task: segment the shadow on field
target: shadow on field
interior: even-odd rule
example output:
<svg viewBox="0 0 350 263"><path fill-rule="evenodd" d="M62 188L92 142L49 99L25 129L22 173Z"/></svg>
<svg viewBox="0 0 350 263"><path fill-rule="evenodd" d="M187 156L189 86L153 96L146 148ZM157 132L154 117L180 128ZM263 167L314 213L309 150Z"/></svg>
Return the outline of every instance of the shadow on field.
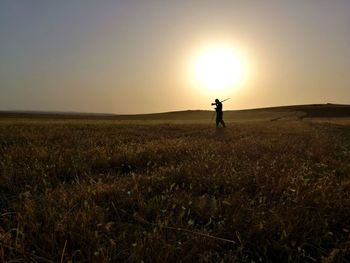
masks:
<svg viewBox="0 0 350 263"><path fill-rule="evenodd" d="M225 138L225 129L227 128L222 128L218 127L220 128L216 128L214 133L214 137L218 139L220 139L220 140Z"/></svg>

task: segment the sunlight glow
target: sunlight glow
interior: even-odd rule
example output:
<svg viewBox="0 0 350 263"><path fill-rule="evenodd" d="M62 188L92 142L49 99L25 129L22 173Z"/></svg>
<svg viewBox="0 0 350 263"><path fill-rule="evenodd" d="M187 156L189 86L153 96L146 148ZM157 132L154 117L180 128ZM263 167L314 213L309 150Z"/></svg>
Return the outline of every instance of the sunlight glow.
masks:
<svg viewBox="0 0 350 263"><path fill-rule="evenodd" d="M244 61L241 54L238 51L227 45L216 45L214 46L209 46L201 50L195 57L194 62L192 65L192 75L197 83L203 88L207 89L209 92L226 91L236 89L243 80L245 68Z"/></svg>

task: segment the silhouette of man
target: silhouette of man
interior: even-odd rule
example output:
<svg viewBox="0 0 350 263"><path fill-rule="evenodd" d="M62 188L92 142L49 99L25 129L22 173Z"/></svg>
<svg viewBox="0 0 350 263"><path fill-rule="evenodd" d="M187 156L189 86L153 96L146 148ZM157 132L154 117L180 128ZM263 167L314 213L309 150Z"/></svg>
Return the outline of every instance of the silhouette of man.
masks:
<svg viewBox="0 0 350 263"><path fill-rule="evenodd" d="M215 99L215 103L210 104L216 106L215 111L216 109L216 126L217 128L220 122L224 128L225 126L226 128L225 122L224 124L223 118L222 103L217 99Z"/></svg>

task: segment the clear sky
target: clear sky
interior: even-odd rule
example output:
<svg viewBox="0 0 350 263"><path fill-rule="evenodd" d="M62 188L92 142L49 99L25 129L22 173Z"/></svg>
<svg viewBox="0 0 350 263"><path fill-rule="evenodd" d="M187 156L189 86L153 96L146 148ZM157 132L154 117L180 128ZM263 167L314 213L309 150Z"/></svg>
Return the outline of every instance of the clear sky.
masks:
<svg viewBox="0 0 350 263"><path fill-rule="evenodd" d="M216 98L232 98L224 104L224 109L237 109L284 105L328 102L350 104L350 0L301 0L279 1L243 0L239 1L149 0L132 1L92 0L0 0L0 110L35 110L128 113L142 113L194 109L210 109L210 103ZM209 90L197 83L191 68L191 62L200 49L211 43L222 43L233 46L245 61L245 77L241 82L223 90Z"/></svg>

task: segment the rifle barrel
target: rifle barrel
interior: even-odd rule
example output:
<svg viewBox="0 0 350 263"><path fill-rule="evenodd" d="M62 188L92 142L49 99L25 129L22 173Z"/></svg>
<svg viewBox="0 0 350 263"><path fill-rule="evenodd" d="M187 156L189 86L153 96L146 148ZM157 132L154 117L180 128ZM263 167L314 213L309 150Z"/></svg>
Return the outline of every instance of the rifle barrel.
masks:
<svg viewBox="0 0 350 263"><path fill-rule="evenodd" d="M231 98L228 98L222 101L220 102L223 102L229 100Z"/></svg>

